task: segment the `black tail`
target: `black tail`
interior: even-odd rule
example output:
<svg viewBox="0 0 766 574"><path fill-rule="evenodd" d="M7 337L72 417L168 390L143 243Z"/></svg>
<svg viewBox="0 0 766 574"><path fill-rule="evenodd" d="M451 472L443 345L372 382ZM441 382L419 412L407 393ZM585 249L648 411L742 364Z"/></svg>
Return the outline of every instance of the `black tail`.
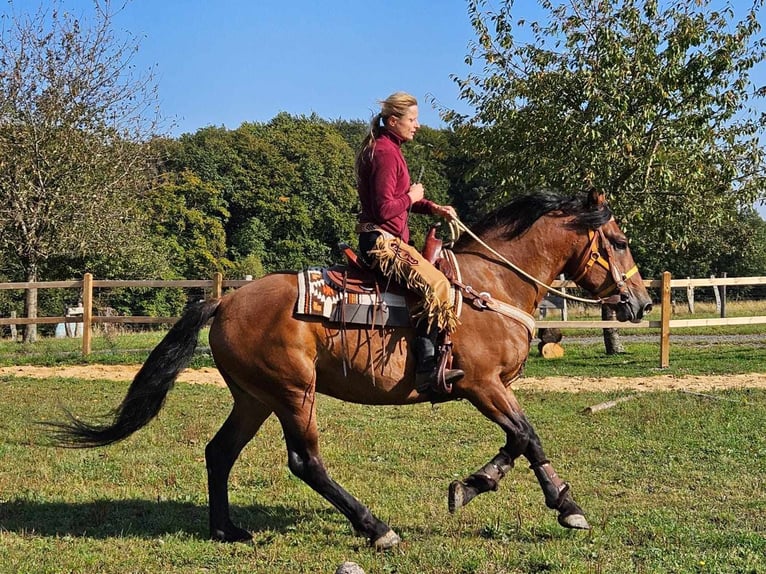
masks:
<svg viewBox="0 0 766 574"><path fill-rule="evenodd" d="M200 331L215 314L220 301L216 299L192 304L152 352L137 374L120 406L105 417L112 421L106 424L91 424L78 420L68 412L69 422L47 424L56 429L52 434L54 441L61 446L80 448L102 446L124 439L150 422L162 408L166 396L172 387L177 376L190 362L194 353Z"/></svg>

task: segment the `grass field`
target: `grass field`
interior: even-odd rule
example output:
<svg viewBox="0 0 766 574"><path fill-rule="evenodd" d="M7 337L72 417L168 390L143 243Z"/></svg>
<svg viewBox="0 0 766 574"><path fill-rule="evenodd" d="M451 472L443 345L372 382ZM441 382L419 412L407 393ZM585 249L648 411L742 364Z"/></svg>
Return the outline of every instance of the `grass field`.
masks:
<svg viewBox="0 0 766 574"><path fill-rule="evenodd" d="M332 573L344 560L358 562L368 574L385 573L766 573L766 391L750 389L711 392L706 397L674 392L647 393L607 411L584 416L582 408L619 396L613 393L593 392L574 394L520 391L518 395L559 473L568 481L594 528L588 532L570 532L557 525L555 513L545 508L539 486L523 461L502 481L498 492L485 494L455 515L447 513L446 494L449 483L476 470L494 455L503 441L500 431L465 402L407 407L362 407L320 397L318 411L323 456L332 476L402 535L403 545L388 553L372 552L337 511L287 471L285 446L276 420L269 420L238 461L230 478L234 521L254 532L254 545L225 545L208 541L204 447L226 417L232 404L227 390L211 386L176 385L158 419L122 443L98 450L65 450L48 446L40 421L60 418L63 405L87 419L109 410L121 401L128 383L0 376L0 573ZM600 344L567 344L564 360L544 361L533 352L526 369L527 376L650 376L657 373L658 343L628 343L628 354L606 357ZM670 375L766 372L766 347L758 337L737 342L672 345ZM81 362L76 341L45 340L32 346L0 341L0 363L55 365ZM151 333L122 337L97 337L92 362L137 363L163 334ZM751 327L715 332L753 334ZM195 359L198 365L211 364L204 352Z"/></svg>
<svg viewBox="0 0 766 574"><path fill-rule="evenodd" d="M487 493L454 516L446 511L446 487L452 479L468 475L494 455L502 440L499 431L465 403L369 408L320 398L319 421L323 437L323 455L333 476L395 528L405 541L398 550L376 554L354 535L344 518L288 471L278 423L270 419L234 468L231 496L235 520L255 533L254 545L224 545L208 541L203 447L227 415L231 403L227 391L218 387L178 385L157 420L123 443L99 450L63 450L47 446L41 428L33 422L60 416L62 403L87 416L102 412L118 403L127 387L123 382L1 379L3 399L0 403L0 572L51 573L333 572L342 561L353 560L370 573L663 572L766 572L766 437L763 432L766 392L751 390L716 393L717 400L674 393L652 393L590 417L580 413L583 407L612 397L605 394L520 393L520 397L561 475L570 481L594 528L591 532L570 532L558 527L554 513L546 509L532 473L522 464L510 472L496 493Z"/></svg>

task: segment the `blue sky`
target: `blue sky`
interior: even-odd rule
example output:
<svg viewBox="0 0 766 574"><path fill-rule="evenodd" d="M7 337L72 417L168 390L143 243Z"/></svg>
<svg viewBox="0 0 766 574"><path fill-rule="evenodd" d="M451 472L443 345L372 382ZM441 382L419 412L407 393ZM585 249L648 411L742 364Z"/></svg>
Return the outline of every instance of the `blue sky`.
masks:
<svg viewBox="0 0 766 574"><path fill-rule="evenodd" d="M369 119L378 109L377 101L398 90L405 90L419 98L421 123L435 128L444 125L430 102L433 98L443 106L463 112L471 111L459 98L458 88L450 75L465 76L469 69L463 61L475 36L468 17L466 0L129 0L113 21L117 34L132 33L140 47L134 62L139 70L154 68L162 115L167 119L166 131L174 136L210 125L235 128L245 121L267 122L281 111L296 115L315 113L326 119ZM33 12L51 0L1 0L3 11ZM542 13L536 0L516 0L514 18L539 19ZM54 0L60 7L77 15L92 15L93 0ZM751 0L732 0L737 20L742 17ZM754 78L759 85L766 84L766 65L760 65ZM759 16L766 31L766 9ZM114 7L120 7L126 0L111 0ZM724 5L727 0L713 0L714 7ZM758 210L766 215L766 206Z"/></svg>
<svg viewBox="0 0 766 574"><path fill-rule="evenodd" d="M314 112L326 119L367 119L376 111L377 101L398 90L406 90L420 99L421 123L434 127L442 126L438 114L428 102L432 96L448 107L460 109L458 88L449 75L466 73L464 59L473 36L464 0L389 0L373 2L362 0L132 0L116 19L116 27L137 35L140 45L137 64L155 66L163 114L176 120L175 134L192 131L209 124L235 128L245 121L268 121L278 113L307 114ZM89 6L88 0L64 0L63 6Z"/></svg>
<svg viewBox="0 0 766 574"><path fill-rule="evenodd" d="M406 90L420 99L420 122L435 128L443 125L430 99L461 112L471 111L459 98L458 88L450 75L465 76L469 68L463 61L475 36L468 18L466 0L129 0L113 21L117 32L133 34L140 47L134 63L140 69L155 69L162 115L168 119L167 131L174 136L210 125L234 128L246 121L266 122L280 112L309 115L314 112L325 119L369 119L377 110L377 102L396 90ZM536 0L516 0L515 18L538 19L542 13ZM59 6L78 15L92 15L93 0L55 0ZM47 0L5 0L3 9L33 12ZM734 1L739 17L749 0ZM126 0L111 0L114 7L120 7Z"/></svg>

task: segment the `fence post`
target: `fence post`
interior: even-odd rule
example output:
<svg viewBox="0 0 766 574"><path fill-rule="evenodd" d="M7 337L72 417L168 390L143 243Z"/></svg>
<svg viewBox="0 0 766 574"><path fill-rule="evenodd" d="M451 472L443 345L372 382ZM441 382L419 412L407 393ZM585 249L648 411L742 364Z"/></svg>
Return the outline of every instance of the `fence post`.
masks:
<svg viewBox="0 0 766 574"><path fill-rule="evenodd" d="M213 279L213 289L212 296L217 299L222 296L222 285L223 277L220 272L215 272Z"/></svg>
<svg viewBox="0 0 766 574"><path fill-rule="evenodd" d="M15 323L12 323L10 326L11 339L15 342L17 341L17 328ZM14 310L10 312L10 317L15 319L17 316L17 312Z"/></svg>
<svg viewBox="0 0 766 574"><path fill-rule="evenodd" d="M568 312L567 299L568 298L564 297L561 312L561 317L562 321L568 321ZM560 280L564 281L566 276L562 273L559 277ZM562 293L566 294L566 288L561 288Z"/></svg>
<svg viewBox="0 0 766 574"><path fill-rule="evenodd" d="M82 292L82 302L83 310L82 319L83 323L82 336L82 352L83 356L88 356L91 351L92 323L92 307L93 303L92 294L92 273L85 273L83 277Z"/></svg>
<svg viewBox="0 0 766 574"><path fill-rule="evenodd" d="M687 304L689 313L693 315L694 313L694 288L691 283L691 278L687 276L687 278L690 282L687 288Z"/></svg>
<svg viewBox="0 0 766 574"><path fill-rule="evenodd" d="M660 343L661 349L660 364L660 368L669 368L670 324L669 324L672 311L671 304L671 273L666 271L662 276L661 311L661 339Z"/></svg>
<svg viewBox="0 0 766 574"><path fill-rule="evenodd" d="M720 285L718 288L720 292L720 318L726 318L726 308L727 286L725 285ZM722 278L726 278L728 273L724 272L722 274Z"/></svg>
<svg viewBox="0 0 766 574"><path fill-rule="evenodd" d="M721 299L720 295L719 286L715 285L712 285L713 292L715 297L716 305L716 311L720 316L721 310ZM710 279L713 280L716 278L715 274L711 274Z"/></svg>

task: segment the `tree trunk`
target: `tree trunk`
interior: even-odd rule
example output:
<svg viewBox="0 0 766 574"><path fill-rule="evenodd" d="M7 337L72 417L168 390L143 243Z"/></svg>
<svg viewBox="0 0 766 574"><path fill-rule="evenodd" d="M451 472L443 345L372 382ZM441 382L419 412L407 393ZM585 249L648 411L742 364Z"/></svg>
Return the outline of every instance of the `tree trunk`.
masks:
<svg viewBox="0 0 766 574"><path fill-rule="evenodd" d="M38 314L38 292L37 288L28 288L25 294L25 314L27 318L37 318ZM23 342L27 343L32 343L37 341L37 324L26 324L24 330ZM27 276L27 281L34 282L38 280L37 264L30 264Z"/></svg>
<svg viewBox="0 0 766 574"><path fill-rule="evenodd" d="M606 353L608 355L620 354L626 352L620 340L618 329L612 328L603 328L603 335ZM601 316L604 321L616 319L616 312L605 305L602 305L602 311Z"/></svg>

